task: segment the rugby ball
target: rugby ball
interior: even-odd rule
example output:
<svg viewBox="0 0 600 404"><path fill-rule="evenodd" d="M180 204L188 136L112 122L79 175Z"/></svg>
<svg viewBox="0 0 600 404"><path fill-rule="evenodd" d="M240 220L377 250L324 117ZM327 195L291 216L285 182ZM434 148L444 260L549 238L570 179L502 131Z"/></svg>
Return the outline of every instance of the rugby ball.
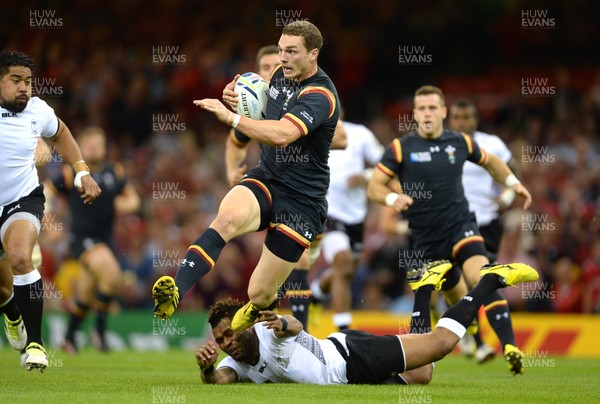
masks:
<svg viewBox="0 0 600 404"><path fill-rule="evenodd" d="M267 99L268 85L264 79L256 73L248 72L239 77L235 84L235 91L238 95L237 113L255 120L260 120L265 119L266 115Z"/></svg>

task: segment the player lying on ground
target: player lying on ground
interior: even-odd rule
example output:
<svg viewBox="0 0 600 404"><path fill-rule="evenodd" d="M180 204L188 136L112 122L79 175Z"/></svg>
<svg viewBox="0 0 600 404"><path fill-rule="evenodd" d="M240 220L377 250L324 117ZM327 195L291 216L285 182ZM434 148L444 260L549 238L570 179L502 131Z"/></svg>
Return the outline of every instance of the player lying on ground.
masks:
<svg viewBox="0 0 600 404"><path fill-rule="evenodd" d="M489 294L500 288L538 279L538 273L526 264L484 266L481 271L481 279L477 286L444 314L433 331L429 333L379 336L356 330L347 330L330 334L327 339L317 339L303 330L301 323L289 315L279 316L271 311L261 311L259 319L251 328L236 333L231 326L232 319L243 303L232 299L217 302L209 311L209 319L216 342L221 350L230 355L215 366L218 356L217 346L211 341L196 351L196 359L201 369L201 378L204 383L225 384L248 381L256 383L273 382L290 382L314 384L389 384L428 383L431 379L432 363L443 358L451 352L475 317L482 302ZM417 289L440 289L447 271L453 266L445 261L430 267L412 288Z"/></svg>

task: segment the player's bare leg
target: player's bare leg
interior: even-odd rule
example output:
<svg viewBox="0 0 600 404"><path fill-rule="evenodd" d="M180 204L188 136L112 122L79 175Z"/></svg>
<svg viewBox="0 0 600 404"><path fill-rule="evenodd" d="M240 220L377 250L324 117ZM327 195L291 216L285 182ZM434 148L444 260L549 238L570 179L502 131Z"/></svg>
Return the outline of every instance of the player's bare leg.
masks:
<svg viewBox="0 0 600 404"><path fill-rule="evenodd" d="M351 250L344 250L337 253L334 257L332 264L331 278L330 283L331 307L334 312L334 323L340 330L349 328L351 323L352 293L351 287L355 269L355 262Z"/></svg>
<svg viewBox="0 0 600 404"><path fill-rule="evenodd" d="M171 316L179 303L180 298L202 277L212 269L226 243L237 236L255 231L259 228L261 216L260 206L253 192L245 186L237 185L230 190L222 201L216 218L209 227L189 248L174 279L169 276L164 276L158 279L153 287L153 295L155 304L154 315L164 319Z"/></svg>
<svg viewBox="0 0 600 404"><path fill-rule="evenodd" d="M27 335L25 326L14 297L13 286L13 275L8 261L4 252L0 254L5 257L0 258L0 313L4 313L4 327L7 338L11 346L15 349L20 350L26 347L27 341Z"/></svg>
<svg viewBox="0 0 600 404"><path fill-rule="evenodd" d="M27 370L36 368L42 371L49 365L43 346L41 332L43 309L43 284L40 273L33 265L32 258L33 249L36 242L39 229L34 223L36 218L29 214L30 218L26 216L22 219L15 220L8 226L3 236L2 243L7 253L9 264L14 276L13 280L16 303L20 310L26 327L28 338L25 363Z"/></svg>
<svg viewBox="0 0 600 404"><path fill-rule="evenodd" d="M65 338L61 347L64 351L70 354L77 354L78 347L76 342L75 335L80 326L94 302L94 292L96 288L96 282L95 277L88 268L83 266L75 283L75 298L69 308L69 321Z"/></svg>
<svg viewBox="0 0 600 404"><path fill-rule="evenodd" d="M261 257L249 281L248 294L250 302L237 312L232 321L231 328L235 331L241 331L251 326L258 316L259 311L268 308L275 301L278 288L288 277L296 263L286 261L272 253L264 244Z"/></svg>
<svg viewBox="0 0 600 404"><path fill-rule="evenodd" d="M524 264L511 264L507 265L499 265L482 268L480 283L455 305L448 309L433 331L427 334L408 334L398 336L403 346L406 360L405 365L407 371L418 368L441 359L451 352L460 339L464 336L466 329L474 320L480 307L485 299L499 288L515 285L522 282L529 282L537 280L539 275L534 269Z"/></svg>
<svg viewBox="0 0 600 404"><path fill-rule="evenodd" d="M483 303L484 307L489 322L499 339L503 348L503 352L510 371L514 374L519 374L523 372L522 360L523 354L516 346L515 338L508 303L500 291L494 291ZM477 275L481 267L488 264L487 256L477 255L467 259L463 265L463 271L467 280L467 283L472 289L475 285L474 281L478 281Z"/></svg>
<svg viewBox="0 0 600 404"><path fill-rule="evenodd" d="M308 281L308 274L311 267L310 258L310 249L306 249L302 255L284 284L283 288L285 291L285 297L289 302L290 308L294 317L302 323L304 330L308 330L309 306L312 293Z"/></svg>

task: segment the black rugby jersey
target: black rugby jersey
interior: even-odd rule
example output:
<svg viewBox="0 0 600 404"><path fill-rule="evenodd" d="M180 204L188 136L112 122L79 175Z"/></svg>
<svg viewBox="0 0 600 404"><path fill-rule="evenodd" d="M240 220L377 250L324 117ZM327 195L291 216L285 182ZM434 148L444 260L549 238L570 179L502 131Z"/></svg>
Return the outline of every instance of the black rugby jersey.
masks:
<svg viewBox="0 0 600 404"><path fill-rule="evenodd" d="M413 198L413 204L402 214L408 220L412 235L419 238L424 237L430 240L434 240L446 237L446 231L452 229L457 223L465 221L469 215L469 207L462 184L462 176L463 164L468 160L481 165L486 161L486 153L466 134L445 130L438 139L424 139L414 131L400 138L394 139L386 149L383 157L377 168L390 177L397 175L405 193Z"/></svg>
<svg viewBox="0 0 600 404"><path fill-rule="evenodd" d="M101 194L94 201L91 205L84 204L81 199L79 191L73 186L73 175L70 167L65 166L56 177L52 178L52 182L56 190L67 196L71 215L71 233L77 237L88 237L111 238L113 231L113 222L115 214L115 198L122 193L126 183L126 179L123 167L119 164L114 164L110 162L104 162L101 169L91 174L102 190Z"/></svg>
<svg viewBox="0 0 600 404"><path fill-rule="evenodd" d="M287 119L299 129L303 136L287 147L278 147L261 144L260 160L257 167L266 174L269 179L279 187L295 193L299 192L310 198L325 198L329 183L329 169L328 164L329 150L339 116L339 104L337 92L331 80L320 67L316 74L300 82L284 78L283 71L280 65L273 73L269 85L268 101L266 119L274 120ZM232 140L239 145L247 142L251 139L235 130Z"/></svg>

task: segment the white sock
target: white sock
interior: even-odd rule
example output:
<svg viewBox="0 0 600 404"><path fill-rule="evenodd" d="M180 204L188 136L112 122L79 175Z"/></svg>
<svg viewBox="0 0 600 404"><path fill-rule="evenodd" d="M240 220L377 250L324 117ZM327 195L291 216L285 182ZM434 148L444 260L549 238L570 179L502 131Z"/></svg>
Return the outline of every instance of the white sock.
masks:
<svg viewBox="0 0 600 404"><path fill-rule="evenodd" d="M341 313L335 313L333 316L333 322L336 327L349 327L352 321L352 316L351 312L343 312Z"/></svg>
<svg viewBox="0 0 600 404"><path fill-rule="evenodd" d="M439 327L445 328L452 332L460 338L463 338L466 332L466 328L461 324L455 320L447 317L442 317L437 323L436 328Z"/></svg>
<svg viewBox="0 0 600 404"><path fill-rule="evenodd" d="M41 275L35 267L32 271L26 274L22 275L14 275L13 278L13 285L16 286L22 286L32 284L40 279L41 279Z"/></svg>

